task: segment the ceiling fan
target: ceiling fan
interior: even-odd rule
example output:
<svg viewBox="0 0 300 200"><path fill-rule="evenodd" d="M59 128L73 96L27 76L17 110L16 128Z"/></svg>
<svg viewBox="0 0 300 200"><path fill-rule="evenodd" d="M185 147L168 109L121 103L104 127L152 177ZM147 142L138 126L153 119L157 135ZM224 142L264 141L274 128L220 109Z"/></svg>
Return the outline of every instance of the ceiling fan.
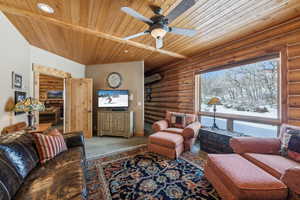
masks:
<svg viewBox="0 0 300 200"><path fill-rule="evenodd" d="M131 16L149 25L149 29L143 32L139 33L124 38L122 39L127 40L142 36L152 34L150 35L156 39L156 48L159 49L163 47L163 37L169 32L175 34L187 36L191 37L197 34L197 30L179 28L175 27L169 27L168 24L170 23L192 6L196 3L196 0L183 0L166 16L162 15L162 8L155 6L150 6L154 13L155 14L151 19L147 18L133 9L128 7L122 7L121 10Z"/></svg>

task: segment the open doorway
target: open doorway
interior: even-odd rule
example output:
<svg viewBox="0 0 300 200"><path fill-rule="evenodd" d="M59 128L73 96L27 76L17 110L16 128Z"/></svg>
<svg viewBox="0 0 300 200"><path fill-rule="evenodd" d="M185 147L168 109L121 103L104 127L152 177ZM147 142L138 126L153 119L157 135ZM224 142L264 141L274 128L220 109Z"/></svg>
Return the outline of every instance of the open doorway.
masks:
<svg viewBox="0 0 300 200"><path fill-rule="evenodd" d="M39 88L39 99L45 106L46 107L44 111L40 112L39 113L39 123L46 124L47 124L52 127L56 128L62 132L63 132L64 128L64 79L62 78L44 74L41 73L39 76L38 86Z"/></svg>
<svg viewBox="0 0 300 200"><path fill-rule="evenodd" d="M45 111L35 113L35 123L39 130L46 130L51 127L57 128L62 132L66 132L66 125L67 117L66 113L68 109L66 106L66 80L71 78L71 74L54 68L48 67L43 66L38 64L33 64L32 68L33 72L33 97L44 103L45 107L46 107Z"/></svg>

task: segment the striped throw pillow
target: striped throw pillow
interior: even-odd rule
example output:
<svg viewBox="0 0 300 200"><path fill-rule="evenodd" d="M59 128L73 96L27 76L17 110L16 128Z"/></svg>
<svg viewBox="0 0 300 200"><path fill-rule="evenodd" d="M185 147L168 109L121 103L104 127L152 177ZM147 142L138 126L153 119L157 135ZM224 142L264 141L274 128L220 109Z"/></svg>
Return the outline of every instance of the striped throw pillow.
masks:
<svg viewBox="0 0 300 200"><path fill-rule="evenodd" d="M67 150L67 147L65 141L63 137L59 132L59 134L51 135L46 135L37 133L33 133L34 139L35 137L35 142L37 147L40 159L40 162L43 164L55 157L57 155Z"/></svg>

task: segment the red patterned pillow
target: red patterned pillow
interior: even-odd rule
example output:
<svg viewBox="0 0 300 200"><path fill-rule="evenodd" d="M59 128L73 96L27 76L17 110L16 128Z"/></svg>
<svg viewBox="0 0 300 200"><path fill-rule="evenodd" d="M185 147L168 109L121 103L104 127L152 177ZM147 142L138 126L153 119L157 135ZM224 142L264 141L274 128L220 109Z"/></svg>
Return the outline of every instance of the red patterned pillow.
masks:
<svg viewBox="0 0 300 200"><path fill-rule="evenodd" d="M38 151L40 159L40 162L43 164L55 157L57 155L67 150L67 147L65 141L63 137L59 132L59 134L47 135L36 133L33 134Z"/></svg>
<svg viewBox="0 0 300 200"><path fill-rule="evenodd" d="M288 157L298 162L300 162L300 135L298 132L298 136L295 132L294 135L292 135L289 141L287 151L288 149Z"/></svg>
<svg viewBox="0 0 300 200"><path fill-rule="evenodd" d="M179 128L185 128L186 125L185 116L184 114L172 113L170 118L170 122L169 123L170 127Z"/></svg>

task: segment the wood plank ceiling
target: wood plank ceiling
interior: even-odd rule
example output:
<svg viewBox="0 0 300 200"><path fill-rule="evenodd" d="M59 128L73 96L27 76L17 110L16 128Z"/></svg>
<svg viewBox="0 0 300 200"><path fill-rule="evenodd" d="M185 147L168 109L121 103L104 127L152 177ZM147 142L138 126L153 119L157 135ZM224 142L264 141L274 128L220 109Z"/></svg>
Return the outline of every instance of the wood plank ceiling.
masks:
<svg viewBox="0 0 300 200"><path fill-rule="evenodd" d="M181 0L0 0L0 9L32 45L36 46L86 65L139 60L145 60L146 70L161 66L179 59L184 59L203 51L229 41L238 39L246 35L254 33L259 30L275 25L299 15L300 11L300 0L197 0L196 4L172 22L171 26L186 28L192 28L198 30L198 34L191 38L168 33L165 38L165 45L161 51L154 48L154 39L150 36L140 37L126 43L120 38L146 30L147 25L119 11L122 6L130 7L150 18L153 14L148 5L161 6L164 10L163 14L167 15ZM39 2L45 3L54 8L55 14L45 14L36 7Z"/></svg>

